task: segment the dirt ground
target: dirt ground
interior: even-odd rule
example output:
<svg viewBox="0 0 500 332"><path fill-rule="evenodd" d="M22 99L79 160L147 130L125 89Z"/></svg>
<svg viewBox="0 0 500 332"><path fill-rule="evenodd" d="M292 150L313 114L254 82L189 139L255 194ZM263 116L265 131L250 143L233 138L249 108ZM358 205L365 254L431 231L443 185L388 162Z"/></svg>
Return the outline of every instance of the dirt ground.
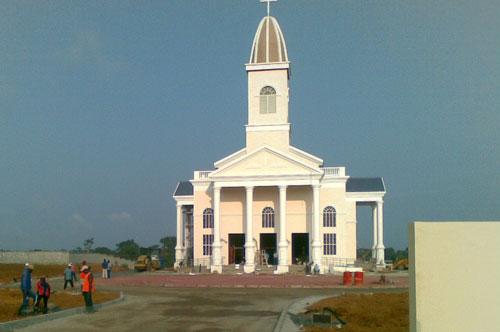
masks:
<svg viewBox="0 0 500 332"><path fill-rule="evenodd" d="M341 319L347 323L341 330L347 332L401 332L408 331L409 325L408 292L395 293L353 294L347 294L342 296L325 299L306 308L309 310L320 310L327 307L337 312ZM305 331L310 332L339 331L332 327L308 327Z"/></svg>
<svg viewBox="0 0 500 332"><path fill-rule="evenodd" d="M22 295L20 290L6 289L0 289L0 302L2 305L0 308L0 322L23 318L16 316L22 302ZM51 303L59 309L65 309L84 306L84 299L80 292L67 293L63 292L52 294L51 295L48 302L50 308ZM93 303L96 304L116 299L120 296L118 292L97 292L93 294ZM32 304L32 300L30 298L30 305Z"/></svg>
<svg viewBox="0 0 500 332"><path fill-rule="evenodd" d="M13 282L14 278L19 282L24 271L24 264L0 264L0 283L6 283ZM65 270L68 265L35 265L32 274L32 281L39 280L40 277L44 276L50 278L52 277L63 276ZM90 265L91 269L97 273L101 272L101 265ZM76 265L75 268L78 278L80 265ZM118 267L113 267L112 271L118 271L124 268Z"/></svg>
<svg viewBox="0 0 500 332"><path fill-rule="evenodd" d="M22 302L22 295L19 289L21 277L24 271L24 264L0 264L0 283L8 283L15 282L15 287L0 289L0 302L2 305L0 308L0 322L23 318L17 316L17 312ZM48 303L54 305L60 309L64 309L83 306L84 304L83 298L80 292L62 292L58 284L56 288L54 283L49 280L53 292ZM32 286L34 293L36 290L36 284L40 277L43 276L50 278L63 276L66 265L35 265L32 274ZM95 304L112 300L119 297L119 293L115 292L96 292L93 296L93 300ZM100 275L101 267L97 265L91 265L92 271L99 271L95 273ZM79 266L76 266L76 271L79 271ZM78 283L74 288L79 289ZM121 270L118 267L112 270ZM79 272L77 272L77 277L79 276ZM30 298L30 305L32 301Z"/></svg>

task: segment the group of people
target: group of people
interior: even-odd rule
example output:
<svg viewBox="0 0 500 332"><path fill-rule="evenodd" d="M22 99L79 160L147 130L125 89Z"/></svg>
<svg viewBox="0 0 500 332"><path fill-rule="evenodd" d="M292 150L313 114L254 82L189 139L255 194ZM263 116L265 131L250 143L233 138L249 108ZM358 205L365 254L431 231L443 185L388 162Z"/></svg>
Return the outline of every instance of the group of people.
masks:
<svg viewBox="0 0 500 332"><path fill-rule="evenodd" d="M24 272L21 279L21 289L23 296L23 303L20 309L20 311L25 308L26 308L29 303L29 298L33 298L34 311L37 312L39 311L39 304L43 299L44 307L42 310L45 314L47 311L47 302L50 295L50 286L45 277L41 277L37 284L37 290L36 294L32 291L31 278L31 274L34 269L33 264L26 263L25 266Z"/></svg>
<svg viewBox="0 0 500 332"><path fill-rule="evenodd" d="M31 279L31 275L34 269L33 264L26 263L24 271L21 280L21 289L23 296L23 302L19 310L20 315L29 305L29 299L32 298L35 313L40 311L46 314L47 310L47 303L51 293L51 288L45 277L41 277L37 284L36 295L32 290ZM80 270L81 289L87 312L93 312L93 308L92 293L95 292L95 281L91 270L85 261L83 261ZM74 290L74 285L73 280L77 282L75 267L70 262L64 272L65 278L64 289L65 291L69 282L71 286ZM43 309L38 308L43 300Z"/></svg>
<svg viewBox="0 0 500 332"><path fill-rule="evenodd" d="M107 278L111 278L111 275L112 265L110 261L111 260L108 260L104 259L102 265L102 278L106 279Z"/></svg>

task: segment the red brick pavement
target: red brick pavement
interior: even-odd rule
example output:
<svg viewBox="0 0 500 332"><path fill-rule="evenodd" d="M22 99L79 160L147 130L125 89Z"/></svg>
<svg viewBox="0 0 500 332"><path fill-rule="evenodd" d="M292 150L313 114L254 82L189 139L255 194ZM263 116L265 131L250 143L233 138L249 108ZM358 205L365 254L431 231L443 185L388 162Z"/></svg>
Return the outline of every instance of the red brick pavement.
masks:
<svg viewBox="0 0 500 332"><path fill-rule="evenodd" d="M276 275L144 275L136 274L131 276L116 277L111 279L96 279L97 284L109 285L132 286L159 286L181 288L205 288L209 287L230 288L408 288L408 278L402 277L394 277L386 276L387 284L379 284L380 276L365 276L363 285L351 285L347 286L343 285L343 276L336 276L316 275L318 276Z"/></svg>

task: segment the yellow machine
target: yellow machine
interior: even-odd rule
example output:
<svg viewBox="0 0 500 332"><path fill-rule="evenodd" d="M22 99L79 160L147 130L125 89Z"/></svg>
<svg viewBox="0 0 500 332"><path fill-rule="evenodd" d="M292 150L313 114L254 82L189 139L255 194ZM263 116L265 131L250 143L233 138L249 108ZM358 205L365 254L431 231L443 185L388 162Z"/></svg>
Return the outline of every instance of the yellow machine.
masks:
<svg viewBox="0 0 500 332"><path fill-rule="evenodd" d="M407 258L396 261L392 265L392 270L407 270L408 268L408 258Z"/></svg>
<svg viewBox="0 0 500 332"><path fill-rule="evenodd" d="M142 255L138 257L134 266L134 270L137 271L152 271L160 269L161 265L159 260L158 260L155 255L152 259L149 255Z"/></svg>

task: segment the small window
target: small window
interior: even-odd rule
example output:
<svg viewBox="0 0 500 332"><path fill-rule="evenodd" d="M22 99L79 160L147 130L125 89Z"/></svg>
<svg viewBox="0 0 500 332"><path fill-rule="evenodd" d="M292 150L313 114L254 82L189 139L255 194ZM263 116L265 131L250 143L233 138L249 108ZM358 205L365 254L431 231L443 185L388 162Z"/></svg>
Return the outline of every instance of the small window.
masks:
<svg viewBox="0 0 500 332"><path fill-rule="evenodd" d="M323 213L323 227L336 227L336 212L335 208L331 206L328 206L324 208Z"/></svg>
<svg viewBox="0 0 500 332"><path fill-rule="evenodd" d="M324 248L324 255L336 255L336 234L334 233L326 233L328 234L324 234L323 246Z"/></svg>
<svg viewBox="0 0 500 332"><path fill-rule="evenodd" d="M213 213L213 209L209 208L206 208L203 212L203 228L213 228L214 226Z"/></svg>
<svg viewBox="0 0 500 332"><path fill-rule="evenodd" d="M203 235L203 255L207 256L211 256L212 254L212 245L214 238L214 236L210 234L207 234Z"/></svg>
<svg viewBox="0 0 500 332"><path fill-rule="evenodd" d="M262 212L262 227L265 228L270 228L274 227L274 209L271 207L265 207Z"/></svg>
<svg viewBox="0 0 500 332"><path fill-rule="evenodd" d="M269 86L265 86L267 87L262 88L260 92L260 114L276 113L276 93L275 89Z"/></svg>

